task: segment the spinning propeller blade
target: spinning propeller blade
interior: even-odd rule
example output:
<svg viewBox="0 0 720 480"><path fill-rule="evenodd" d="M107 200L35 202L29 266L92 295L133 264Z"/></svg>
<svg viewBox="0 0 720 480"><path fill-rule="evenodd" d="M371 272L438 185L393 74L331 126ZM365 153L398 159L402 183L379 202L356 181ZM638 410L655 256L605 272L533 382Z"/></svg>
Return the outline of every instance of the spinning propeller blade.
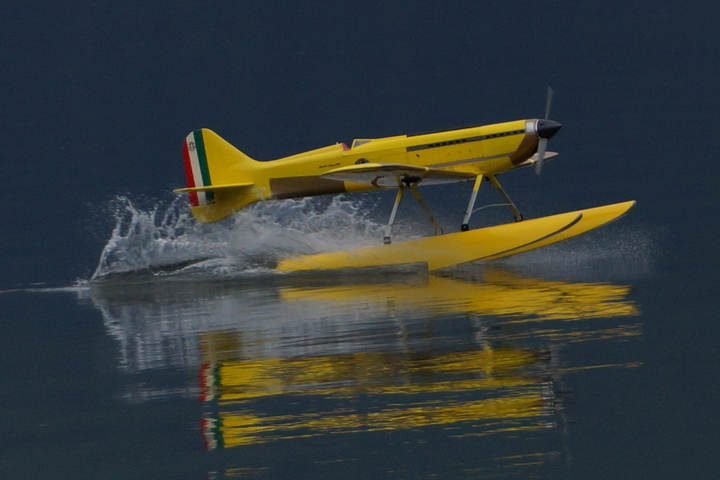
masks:
<svg viewBox="0 0 720 480"><path fill-rule="evenodd" d="M540 176L545 153L547 146L547 138L541 138L539 141L538 149L537 153L536 174Z"/></svg>
<svg viewBox="0 0 720 480"><path fill-rule="evenodd" d="M538 121L537 132L540 139L538 144L536 170L537 175L541 175L542 166L547 146L547 140L555 134L559 130L561 126L559 123L549 120L549 115L554 92L550 86L548 85L546 99L546 107L544 120Z"/></svg>
<svg viewBox="0 0 720 480"><path fill-rule="evenodd" d="M550 109L554 93L551 87L549 85L547 89L546 104L545 117L546 121L549 117Z"/></svg>

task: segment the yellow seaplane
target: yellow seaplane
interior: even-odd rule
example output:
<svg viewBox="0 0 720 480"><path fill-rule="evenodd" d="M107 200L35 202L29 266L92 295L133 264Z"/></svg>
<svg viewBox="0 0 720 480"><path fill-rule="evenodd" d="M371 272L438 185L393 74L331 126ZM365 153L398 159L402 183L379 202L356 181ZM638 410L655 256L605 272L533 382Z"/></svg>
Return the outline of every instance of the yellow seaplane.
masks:
<svg viewBox="0 0 720 480"><path fill-rule="evenodd" d="M522 167L534 165L539 175L544 161L554 158L558 154L547 150L548 141L561 129L561 124L547 118L551 94L550 90L545 118L525 119L502 123L430 133L354 140L350 146L340 143L271 161L257 161L244 154L211 130L201 129L191 132L186 138L183 149L188 186L174 191L188 193L193 217L201 222L216 222L255 202L320 195L358 192L394 188L398 190L385 232L383 245L350 251L301 256L281 261L277 268L283 271L319 270L423 263L433 270L482 259L489 260L511 255L559 241L585 232L618 218L635 205L633 201L524 221L522 214L497 180L499 174ZM459 232L445 234L417 190L417 186L443 184L452 182L472 182L473 186ZM403 195L407 190L417 199L435 228L436 236L391 244L391 233ZM490 182L513 213L515 223L471 230L469 223L483 179Z"/></svg>

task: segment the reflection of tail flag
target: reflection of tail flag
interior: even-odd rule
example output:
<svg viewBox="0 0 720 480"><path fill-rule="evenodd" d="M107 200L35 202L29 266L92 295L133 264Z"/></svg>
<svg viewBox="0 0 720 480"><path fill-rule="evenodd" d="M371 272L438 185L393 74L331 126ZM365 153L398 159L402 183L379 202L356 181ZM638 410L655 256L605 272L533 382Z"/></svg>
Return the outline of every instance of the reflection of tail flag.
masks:
<svg viewBox="0 0 720 480"><path fill-rule="evenodd" d="M202 416L200 427L203 433L204 441L204 446L206 451L219 449L223 449L225 447L222 432L220 419L206 416Z"/></svg>
<svg viewBox="0 0 720 480"><path fill-rule="evenodd" d="M188 193L194 216L202 221L216 221L249 204L256 200L251 194L250 188L254 185L252 172L257 169L259 163L244 154L211 130L201 129L192 132L187 136L183 148L187 187L174 191Z"/></svg>

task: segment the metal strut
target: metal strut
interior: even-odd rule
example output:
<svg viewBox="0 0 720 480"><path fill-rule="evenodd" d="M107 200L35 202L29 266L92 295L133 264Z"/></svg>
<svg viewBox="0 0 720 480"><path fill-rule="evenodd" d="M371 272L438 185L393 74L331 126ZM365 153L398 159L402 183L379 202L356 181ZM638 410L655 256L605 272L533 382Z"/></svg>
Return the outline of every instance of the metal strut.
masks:
<svg viewBox="0 0 720 480"><path fill-rule="evenodd" d="M430 210L427 206L422 197L416 188L416 184L410 184L409 188L411 192L423 209L428 217L428 218L433 225L436 235L441 235L444 233L442 228L435 218Z"/></svg>
<svg viewBox="0 0 720 480"><path fill-rule="evenodd" d="M433 225L436 234L440 235L444 233L442 228L435 218L417 189L417 184L420 179L410 178L398 179L398 190L388 224L387 224L383 240L384 244L390 244L392 231L400 204L404 194L405 189L409 189L424 211ZM519 222L523 220L523 216L509 196L502 187L494 175L488 175L478 174L475 179L472 192L470 198L461 227L461 231L469 231L469 221L475 210L474 208L479 190L484 179L489 180L502 197L513 213L515 221Z"/></svg>
<svg viewBox="0 0 720 480"><path fill-rule="evenodd" d="M472 214L475 210L474 207L478 193L484 178L487 178L504 199L506 205L510 208L513 213L514 219L517 223L523 220L523 216L509 196L502 187L494 175L490 175L485 177L481 174L476 177L476 178L466 212L461 227L461 231L469 231L469 221Z"/></svg>
<svg viewBox="0 0 720 480"><path fill-rule="evenodd" d="M383 242L385 244L391 244L391 234L399 206L404 194L405 189L409 189L410 191L421 206L433 225L436 235L440 235L444 233L442 228L433 215L429 208L420 194L417 190L417 182L410 183L406 181L406 185L399 186L389 221L385 231Z"/></svg>
<svg viewBox="0 0 720 480"><path fill-rule="evenodd" d="M461 231L469 231L469 221L472 214L474 210L473 210L479 190L481 186L483 178L482 173L476 177L470 199L465 214L463 221L461 225Z"/></svg>
<svg viewBox="0 0 720 480"><path fill-rule="evenodd" d="M395 220L397 214L398 208L403 196L405 187L400 186L397 193L391 214L385 233L383 240L383 244L391 244L391 233Z"/></svg>
<svg viewBox="0 0 720 480"><path fill-rule="evenodd" d="M494 187L495 187L508 205L513 213L515 221L519 222L523 220L523 216L519 210L513 202L497 180L494 175L490 175L489 178Z"/></svg>

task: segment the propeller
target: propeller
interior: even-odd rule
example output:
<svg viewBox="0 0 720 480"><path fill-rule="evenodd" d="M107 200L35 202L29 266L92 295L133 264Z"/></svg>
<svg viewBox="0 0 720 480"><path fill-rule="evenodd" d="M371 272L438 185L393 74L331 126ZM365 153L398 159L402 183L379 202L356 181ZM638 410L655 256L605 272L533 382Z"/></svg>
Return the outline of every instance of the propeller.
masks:
<svg viewBox="0 0 720 480"><path fill-rule="evenodd" d="M546 107L544 120L538 121L537 130L538 135L540 138L538 145L536 167L536 174L540 176L547 147L547 140L558 131L561 125L555 122L549 120L549 115L554 92L550 86L548 85L546 99Z"/></svg>
<svg viewBox="0 0 720 480"><path fill-rule="evenodd" d="M551 87L549 85L547 88L546 104L545 117L546 121L549 117L550 109L554 93Z"/></svg>
<svg viewBox="0 0 720 480"><path fill-rule="evenodd" d="M540 176L542 168L545 152L546 154L547 142L547 138L540 138L537 153L536 170L536 174Z"/></svg>

